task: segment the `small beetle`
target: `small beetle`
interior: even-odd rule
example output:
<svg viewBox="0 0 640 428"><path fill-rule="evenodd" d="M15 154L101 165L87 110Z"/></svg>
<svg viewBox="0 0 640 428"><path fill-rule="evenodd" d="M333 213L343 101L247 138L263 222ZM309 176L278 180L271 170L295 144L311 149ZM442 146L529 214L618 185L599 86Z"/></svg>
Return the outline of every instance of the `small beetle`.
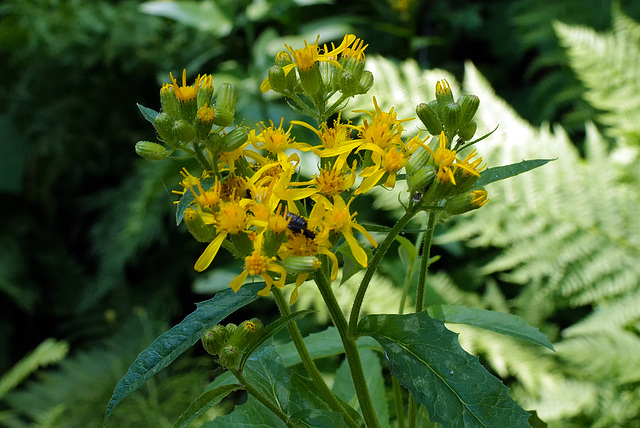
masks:
<svg viewBox="0 0 640 428"><path fill-rule="evenodd" d="M288 228L292 231L298 233L303 233L306 238L310 239L315 239L315 233L307 229L307 221L302 217L292 213L287 212L287 218L290 218L290 223L289 221Z"/></svg>

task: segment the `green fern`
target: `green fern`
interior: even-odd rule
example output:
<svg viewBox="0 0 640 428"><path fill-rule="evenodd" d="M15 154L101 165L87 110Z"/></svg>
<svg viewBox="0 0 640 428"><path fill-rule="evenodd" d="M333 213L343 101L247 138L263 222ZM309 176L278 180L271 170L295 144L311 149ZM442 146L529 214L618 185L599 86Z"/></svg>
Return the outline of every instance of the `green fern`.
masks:
<svg viewBox="0 0 640 428"><path fill-rule="evenodd" d="M640 83L638 79L640 72L640 25L623 13L619 7L613 7L613 28L611 32L600 34L588 27L571 26L557 22L554 26L562 45L566 47L570 65L587 89L584 96L589 103L602 112L597 115L597 120L608 126L607 133L613 137L622 137L624 143L635 146L640 145Z"/></svg>

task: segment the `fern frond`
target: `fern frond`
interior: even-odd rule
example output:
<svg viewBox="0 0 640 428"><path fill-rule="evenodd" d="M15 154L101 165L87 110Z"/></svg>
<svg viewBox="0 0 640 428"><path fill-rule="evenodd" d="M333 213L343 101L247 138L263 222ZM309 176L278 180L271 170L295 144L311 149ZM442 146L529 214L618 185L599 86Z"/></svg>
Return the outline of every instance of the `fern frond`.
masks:
<svg viewBox="0 0 640 428"><path fill-rule="evenodd" d="M561 43L567 50L571 66L587 89L584 96L587 101L602 112L597 115L598 120L609 127L607 133L614 137L622 137L627 144L636 145L640 144L640 84L637 79L640 74L640 26L627 17L617 6L613 11L613 32L599 34L591 28L555 23L554 27Z"/></svg>

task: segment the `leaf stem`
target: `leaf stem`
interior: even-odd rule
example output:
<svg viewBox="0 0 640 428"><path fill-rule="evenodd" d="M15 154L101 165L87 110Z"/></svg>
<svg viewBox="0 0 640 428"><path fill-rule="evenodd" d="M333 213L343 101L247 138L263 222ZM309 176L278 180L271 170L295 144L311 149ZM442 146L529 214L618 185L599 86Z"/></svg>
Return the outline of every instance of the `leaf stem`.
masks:
<svg viewBox="0 0 640 428"><path fill-rule="evenodd" d="M401 232L404 227L413 217L417 211L415 205L410 205L404 215L394 226L389 232L384 241L380 244L366 270L358 290L351 310L348 328L348 333L351 338L356 336L357 325L362 304L366 291L375 271L397 235Z"/></svg>
<svg viewBox="0 0 640 428"><path fill-rule="evenodd" d="M309 374L317 389L316 391L331 408L333 410L342 414L348 426L352 428L358 428L358 424L346 411L327 385L312 358L305 344L302 336L298 328L296 321L292 321L287 327L293 342L304 366L308 374ZM291 314L290 308L282 292L278 288L273 288L272 291L282 316L286 316Z"/></svg>
<svg viewBox="0 0 640 428"><path fill-rule="evenodd" d="M372 428L381 428L376 414L365 377L355 337L348 333L348 324L331 289L331 284L328 278L321 269L315 273L315 281L332 318L334 324L340 335L351 374L359 404L367 427Z"/></svg>
<svg viewBox="0 0 640 428"><path fill-rule="evenodd" d="M437 219L438 213L430 210L427 222L427 229L424 235L423 245L417 291L416 298L416 307L415 312L418 313L423 310L426 285L426 279L429 263L431 245L435 228L435 224Z"/></svg>
<svg viewBox="0 0 640 428"><path fill-rule="evenodd" d="M246 391L253 396L262 404L266 407L275 415L284 422L287 427L291 428L295 428L295 426L289 418L289 416L285 413L277 406L267 397L258 390L251 385L244 377L240 371L234 368L229 368L233 375L235 376Z"/></svg>

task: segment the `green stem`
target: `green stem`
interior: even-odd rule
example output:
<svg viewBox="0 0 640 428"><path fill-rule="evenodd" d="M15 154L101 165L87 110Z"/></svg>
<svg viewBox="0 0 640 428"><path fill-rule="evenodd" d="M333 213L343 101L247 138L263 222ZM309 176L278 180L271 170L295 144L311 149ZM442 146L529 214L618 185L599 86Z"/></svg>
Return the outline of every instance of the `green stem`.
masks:
<svg viewBox="0 0 640 428"><path fill-rule="evenodd" d="M348 333L351 338L356 336L357 325L362 304L366 291L375 271L382 260L384 256L396 237L413 217L417 211L416 207L410 205L405 214L394 226L388 234L383 242L379 246L367 268L356 295L351 311L348 328Z"/></svg>
<svg viewBox="0 0 640 428"><path fill-rule="evenodd" d="M257 400L271 411L275 415L284 422L287 427L291 428L295 428L295 426L287 414L282 411L279 407L275 405L271 399L267 397L258 390L251 385L244 377L241 372L233 368L228 368L232 373L238 380L245 390L250 394L254 396Z"/></svg>
<svg viewBox="0 0 640 428"><path fill-rule="evenodd" d="M316 391L331 408L333 410L342 414L348 426L352 428L358 428L358 424L347 412L328 387L313 360L304 342L295 320L287 325L290 335L305 368L307 372L311 377L318 391ZM278 288L273 288L272 291L282 316L286 316L291 314L290 308L282 292Z"/></svg>
<svg viewBox="0 0 640 428"><path fill-rule="evenodd" d="M427 276L430 254L431 245L438 213L431 211L430 210L427 222L427 229L424 236L422 255L416 298L416 308L415 312L418 313L423 310L425 290L426 288L426 276Z"/></svg>
<svg viewBox="0 0 640 428"><path fill-rule="evenodd" d="M402 388L397 378L394 375L392 378L392 385L396 410L397 420L397 428L405 428L404 409L402 403Z"/></svg>
<svg viewBox="0 0 640 428"><path fill-rule="evenodd" d="M356 342L355 336L349 334L347 322L331 289L331 283L325 274L321 270L315 273L315 281L331 315L334 324L340 335L351 374L359 404L367 427L370 428L381 428L376 414L366 381Z"/></svg>

